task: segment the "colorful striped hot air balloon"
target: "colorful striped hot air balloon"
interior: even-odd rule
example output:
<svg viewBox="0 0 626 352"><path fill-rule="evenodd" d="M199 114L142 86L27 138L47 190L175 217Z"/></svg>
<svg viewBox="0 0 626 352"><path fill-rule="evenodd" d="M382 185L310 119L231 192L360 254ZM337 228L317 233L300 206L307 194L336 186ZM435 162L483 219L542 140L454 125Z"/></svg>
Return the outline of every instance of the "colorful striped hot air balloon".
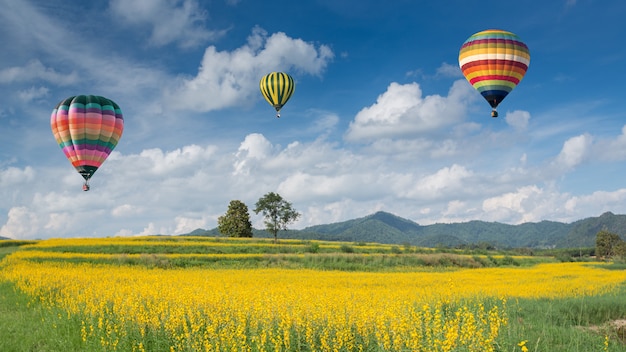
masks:
<svg viewBox="0 0 626 352"><path fill-rule="evenodd" d="M260 90L267 102L275 108L277 112L277 117L280 118L280 110L289 99L294 92L295 86L293 78L288 74L280 72L273 72L264 76L260 81Z"/></svg>
<svg viewBox="0 0 626 352"><path fill-rule="evenodd" d="M459 65L465 77L475 89L479 91L492 107L492 117L498 117L496 108L505 97L514 89L524 76L528 68L530 61L529 49L518 36L508 31L492 29L479 32L469 37L462 46L459 53Z"/></svg>
<svg viewBox="0 0 626 352"><path fill-rule="evenodd" d="M68 159L85 180L82 190L89 191L89 180L113 150L121 137L124 126L122 111L116 103L104 97L91 95L79 95L62 100L52 111L50 122L53 135Z"/></svg>

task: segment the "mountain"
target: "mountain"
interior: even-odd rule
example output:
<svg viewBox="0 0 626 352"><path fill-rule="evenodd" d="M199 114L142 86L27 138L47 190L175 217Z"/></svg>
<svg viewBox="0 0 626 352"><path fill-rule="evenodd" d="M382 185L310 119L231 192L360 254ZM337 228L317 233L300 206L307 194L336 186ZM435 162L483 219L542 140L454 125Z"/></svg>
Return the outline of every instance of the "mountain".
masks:
<svg viewBox="0 0 626 352"><path fill-rule="evenodd" d="M620 235L624 240L626 232L626 215L616 215L610 212L606 212L600 216L577 221L573 223L571 229L562 241L556 243L556 247L581 247L588 246L592 241L592 246L595 246L595 236L599 231L604 230Z"/></svg>
<svg viewBox="0 0 626 352"><path fill-rule="evenodd" d="M315 234L320 234L319 239L328 240L334 240L358 242L402 243L410 242L412 238L420 233L422 227L416 223L389 213L383 212L379 212L362 218L326 225L318 225L306 228L302 231Z"/></svg>
<svg viewBox="0 0 626 352"><path fill-rule="evenodd" d="M545 221L537 223L526 223L518 225L511 225L494 222L473 221L463 223L437 224L426 226L425 234L431 244L442 236L455 236L461 243L441 242L437 243L446 246L456 246L460 244L464 244L468 245L482 243L488 243L498 247L521 247L544 248L554 247L556 243L565 237L570 229L571 225L557 222ZM595 246L595 233L593 233L593 241ZM422 243L416 243L422 245Z"/></svg>
<svg viewBox="0 0 626 352"><path fill-rule="evenodd" d="M539 248L554 247L557 241L563 242L572 225L555 222L545 221L538 223L527 223L519 225L509 225L495 222L473 221L462 223L438 224L422 226L412 221L382 211L365 217L333 224L312 226L302 231L320 234L320 239L333 239L347 241L376 242L402 244L406 243L426 247L446 246L453 247L484 243L499 247L530 247ZM592 237L595 245L595 232Z"/></svg>
<svg viewBox="0 0 626 352"><path fill-rule="evenodd" d="M330 224L310 226L302 230L281 231L278 236L283 238L356 242L373 242L393 244L408 244L426 247L435 247L439 246L452 247L486 244L499 248L569 248L594 247L597 233L604 229L626 238L626 215L616 215L610 212L605 213L598 217L588 218L571 223L548 221L510 225L496 222L472 221L461 223L422 225L387 212L380 211L364 217ZM219 236L217 229L209 230L196 229L191 233L195 235ZM272 237L263 230L253 229L253 237Z"/></svg>

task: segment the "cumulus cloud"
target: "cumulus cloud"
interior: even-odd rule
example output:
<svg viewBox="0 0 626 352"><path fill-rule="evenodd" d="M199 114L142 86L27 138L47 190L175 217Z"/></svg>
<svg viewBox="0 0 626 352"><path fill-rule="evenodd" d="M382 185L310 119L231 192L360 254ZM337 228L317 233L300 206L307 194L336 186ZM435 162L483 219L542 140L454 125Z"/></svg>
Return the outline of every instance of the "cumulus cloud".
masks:
<svg viewBox="0 0 626 352"><path fill-rule="evenodd" d="M177 42L181 47L192 47L221 37L225 32L224 30L208 30L204 26L208 13L200 7L196 0L140 0L136 1L112 0L109 5L113 13L120 19L132 25L150 27L149 43L155 46L161 46Z"/></svg>
<svg viewBox="0 0 626 352"><path fill-rule="evenodd" d="M188 233L199 228L206 228L207 222L204 218L194 218L179 216L175 218L176 225L173 233L180 234Z"/></svg>
<svg viewBox="0 0 626 352"><path fill-rule="evenodd" d="M524 203L528 198L541 196L542 190L535 185L529 185L521 188L514 192L510 192L494 197L488 198L483 201L482 209L489 215L489 220L500 221L504 219L517 218L517 222L520 221L518 217L526 212L526 207Z"/></svg>
<svg viewBox="0 0 626 352"><path fill-rule="evenodd" d="M235 156L237 159L233 165L233 174L250 175L250 168L254 167L256 161L262 161L271 155L273 147L269 141L261 134L254 133L246 136L243 142L241 143Z"/></svg>
<svg viewBox="0 0 626 352"><path fill-rule="evenodd" d="M302 171L298 171L289 175L286 179L279 184L278 189L279 193L284 194L291 199L302 201L333 201L337 199L346 198L354 200L369 200L383 196L389 193L392 183L384 181L392 181L387 178L388 175L369 175L351 173L323 175L319 174L310 174Z"/></svg>
<svg viewBox="0 0 626 352"><path fill-rule="evenodd" d="M0 229L0 236L16 239L22 239L31 238L37 234L39 229L39 219L38 214L34 213L24 206L20 206L11 208L8 213L8 218L5 224Z"/></svg>
<svg viewBox="0 0 626 352"><path fill-rule="evenodd" d="M428 175L417 180L416 184L410 187L405 197L423 199L431 199L451 197L452 195L457 196L471 190L466 182L473 176L473 172L460 165L454 164L454 165L437 170L434 174Z"/></svg>
<svg viewBox="0 0 626 352"><path fill-rule="evenodd" d="M586 134L570 138L564 143L561 151L554 161L554 165L560 168L571 169L583 162L588 154L592 143L592 137Z"/></svg>
<svg viewBox="0 0 626 352"><path fill-rule="evenodd" d="M297 228L361 217L382 209L424 224L479 219L512 223L543 220L570 221L600 209L619 211L626 197L626 190L573 196L534 182L540 181L526 170L498 168L494 171L476 170L457 162L434 169L430 166L406 167L406 160L390 158L371 149L352 151L322 139L309 142L293 142L285 146L274 144L261 133L250 133L234 148L199 145L190 145L171 150L147 149L134 154L115 153L104 168L92 179L92 191L80 192L81 179L73 172L67 172L67 180L57 177L48 180L57 191L50 191L50 186L41 186L42 180L35 177L39 169L6 169L0 174L2 185L27 183L31 194L16 199L3 187L0 203L7 211L0 235L15 238L26 238L60 236L121 236L187 233L197 228L212 228L217 226L217 217L224 213L230 200L238 199L251 206L264 194L271 191L277 192L290 201L303 216L292 228ZM264 227L261 217L251 213L254 226Z"/></svg>
<svg viewBox="0 0 626 352"><path fill-rule="evenodd" d="M524 130L527 128L530 117L530 113L526 111L517 110L515 111L506 113L505 118L507 124L513 127L518 130Z"/></svg>
<svg viewBox="0 0 626 352"><path fill-rule="evenodd" d="M584 214L589 212L598 214L610 211L617 211L614 209L619 209L626 201L626 189L620 189L613 191L596 191L586 195L572 196L565 203L565 207L568 212Z"/></svg>
<svg viewBox="0 0 626 352"><path fill-rule="evenodd" d="M466 82L459 80L453 84L446 97L435 95L423 97L420 86L416 83L405 84L391 83L385 92L378 97L376 103L359 111L350 125L345 137L349 141L367 141L382 138L405 137L418 135L437 130L463 120L465 113L467 100L472 96Z"/></svg>
<svg viewBox="0 0 626 352"><path fill-rule="evenodd" d="M22 169L14 167L9 167L3 170L0 170L0 188L5 189L15 186L21 183L27 183L33 180L36 174L32 166L27 166Z"/></svg>
<svg viewBox="0 0 626 352"><path fill-rule="evenodd" d="M187 109L197 111L210 111L233 106L258 99L258 86L260 78L268 72L277 71L292 71L318 75L324 70L334 55L330 48L324 45L317 47L300 39L294 39L281 32L270 35L263 29L256 27L248 39L248 43L231 52L219 51L215 46L211 46L206 49L198 74L192 78L181 78L168 92L174 107L180 109Z"/></svg>

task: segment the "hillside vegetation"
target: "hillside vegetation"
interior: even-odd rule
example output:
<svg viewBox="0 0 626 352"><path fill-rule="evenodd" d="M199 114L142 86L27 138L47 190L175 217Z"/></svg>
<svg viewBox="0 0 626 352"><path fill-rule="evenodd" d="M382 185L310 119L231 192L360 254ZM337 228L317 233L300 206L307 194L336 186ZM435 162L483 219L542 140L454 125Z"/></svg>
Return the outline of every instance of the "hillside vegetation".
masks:
<svg viewBox="0 0 626 352"><path fill-rule="evenodd" d="M535 249L558 248L575 248L594 247L597 233L603 229L619 235L626 240L626 215L618 215L608 212L598 217L593 217L577 221L569 224L551 221L511 225L494 222L476 221L461 223L422 225L383 211L365 217L337 223L312 226L301 230L280 231L279 238L356 242L369 242L426 247L442 247L455 248L474 247L487 244L495 248L531 248ZM187 235L212 236L219 236L217 229L208 230L198 229ZM264 230L253 230L254 237L270 237Z"/></svg>

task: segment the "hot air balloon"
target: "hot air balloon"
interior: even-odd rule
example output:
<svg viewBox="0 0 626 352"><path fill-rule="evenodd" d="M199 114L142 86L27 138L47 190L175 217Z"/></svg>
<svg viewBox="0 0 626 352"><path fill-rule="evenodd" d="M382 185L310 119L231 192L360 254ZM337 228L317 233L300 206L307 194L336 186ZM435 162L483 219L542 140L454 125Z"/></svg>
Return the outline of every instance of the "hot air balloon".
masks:
<svg viewBox="0 0 626 352"><path fill-rule="evenodd" d="M84 192L89 190L89 180L110 154L117 144L123 132L124 122L121 108L114 102L104 97L91 95L81 95L70 97L61 101L52 111L50 121L52 132L58 144L68 159L85 180L83 187Z"/></svg>
<svg viewBox="0 0 626 352"><path fill-rule="evenodd" d="M479 32L469 37L462 46L459 53L459 65L465 77L475 89L479 91L492 107L492 117L499 116L496 109L502 100L517 86L524 76L528 68L530 61L529 49L516 34L502 30L492 29Z"/></svg>
<svg viewBox="0 0 626 352"><path fill-rule="evenodd" d="M260 90L267 102L275 108L277 113L277 118L280 118L280 111L283 106L289 99L294 92L295 86L293 78L288 74L280 72L273 72L264 76L260 81Z"/></svg>

